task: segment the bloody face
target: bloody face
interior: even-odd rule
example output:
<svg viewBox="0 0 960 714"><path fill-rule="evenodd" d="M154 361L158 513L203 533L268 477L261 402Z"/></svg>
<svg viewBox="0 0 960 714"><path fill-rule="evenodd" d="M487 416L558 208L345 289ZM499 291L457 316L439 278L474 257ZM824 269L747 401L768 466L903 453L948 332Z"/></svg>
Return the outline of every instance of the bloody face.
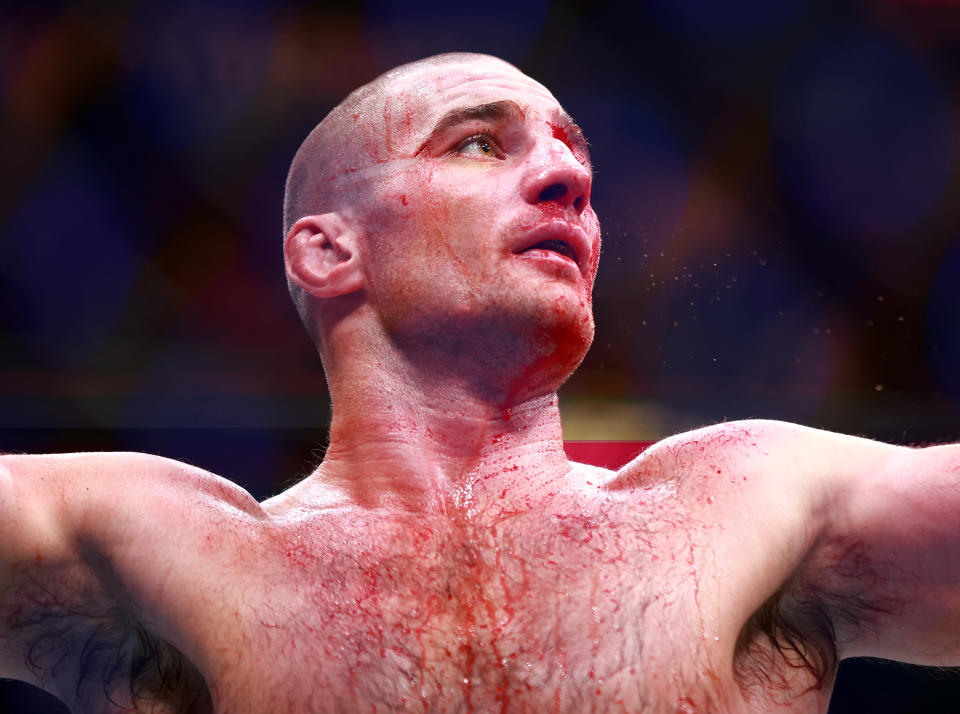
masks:
<svg viewBox="0 0 960 714"><path fill-rule="evenodd" d="M599 221L590 205L591 171L588 150L579 129L545 88L511 66L491 58L429 66L389 81L382 116L365 119L384 122L372 193L361 212L363 256L369 296L389 334L402 345L463 355L482 351L496 361L521 362L530 373L543 372L547 382L563 381L581 360L593 336L591 294L600 248Z"/></svg>

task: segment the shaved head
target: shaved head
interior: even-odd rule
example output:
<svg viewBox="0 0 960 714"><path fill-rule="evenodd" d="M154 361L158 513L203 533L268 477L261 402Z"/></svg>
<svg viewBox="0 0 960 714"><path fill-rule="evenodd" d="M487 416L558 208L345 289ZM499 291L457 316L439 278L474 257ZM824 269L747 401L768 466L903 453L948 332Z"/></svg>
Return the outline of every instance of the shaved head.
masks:
<svg viewBox="0 0 960 714"><path fill-rule="evenodd" d="M284 215L288 286L302 319L317 346L331 382L358 360L389 355L400 364L437 374L456 363L457 377L513 401L522 390L544 391L556 387L575 367L593 339L591 292L599 249L599 225L590 204L591 171L587 144L577 126L548 89L508 63L486 55L458 53L435 56L395 68L348 95L310 134L295 155L287 180Z"/></svg>

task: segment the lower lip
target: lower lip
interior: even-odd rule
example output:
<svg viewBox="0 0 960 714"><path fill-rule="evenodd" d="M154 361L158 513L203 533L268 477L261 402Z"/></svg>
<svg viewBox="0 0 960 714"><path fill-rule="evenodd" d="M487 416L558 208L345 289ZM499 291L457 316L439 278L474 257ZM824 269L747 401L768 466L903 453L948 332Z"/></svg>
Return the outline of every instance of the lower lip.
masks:
<svg viewBox="0 0 960 714"><path fill-rule="evenodd" d="M542 249L531 249L515 255L520 258L532 261L539 264L544 267L549 267L552 272L569 273L574 275L578 280L581 276L581 272L576 262L570 258L553 251Z"/></svg>

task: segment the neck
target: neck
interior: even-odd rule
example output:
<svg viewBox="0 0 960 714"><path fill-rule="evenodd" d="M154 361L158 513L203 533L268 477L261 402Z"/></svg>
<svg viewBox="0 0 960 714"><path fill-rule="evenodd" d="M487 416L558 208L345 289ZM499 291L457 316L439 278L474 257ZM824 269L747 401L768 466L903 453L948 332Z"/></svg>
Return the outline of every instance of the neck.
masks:
<svg viewBox="0 0 960 714"><path fill-rule="evenodd" d="M555 391L526 398L514 404L454 375L426 374L396 360L351 360L349 369L338 368L330 379L333 408L330 443L324 460L313 477L319 481L343 489L352 501L368 506L394 504L410 510L442 512L489 503L517 504L555 486L569 475L570 466L563 451L560 416Z"/></svg>

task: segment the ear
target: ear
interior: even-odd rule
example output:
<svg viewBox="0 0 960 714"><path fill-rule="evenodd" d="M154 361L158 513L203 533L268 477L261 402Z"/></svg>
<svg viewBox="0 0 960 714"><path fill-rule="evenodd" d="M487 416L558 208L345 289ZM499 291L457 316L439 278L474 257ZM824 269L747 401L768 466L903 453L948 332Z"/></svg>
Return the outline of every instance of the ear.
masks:
<svg viewBox="0 0 960 714"><path fill-rule="evenodd" d="M365 286L357 247L357 234L338 212L303 217L294 224L285 238L284 249L286 272L289 280L313 296L322 298L335 297L355 292Z"/></svg>

